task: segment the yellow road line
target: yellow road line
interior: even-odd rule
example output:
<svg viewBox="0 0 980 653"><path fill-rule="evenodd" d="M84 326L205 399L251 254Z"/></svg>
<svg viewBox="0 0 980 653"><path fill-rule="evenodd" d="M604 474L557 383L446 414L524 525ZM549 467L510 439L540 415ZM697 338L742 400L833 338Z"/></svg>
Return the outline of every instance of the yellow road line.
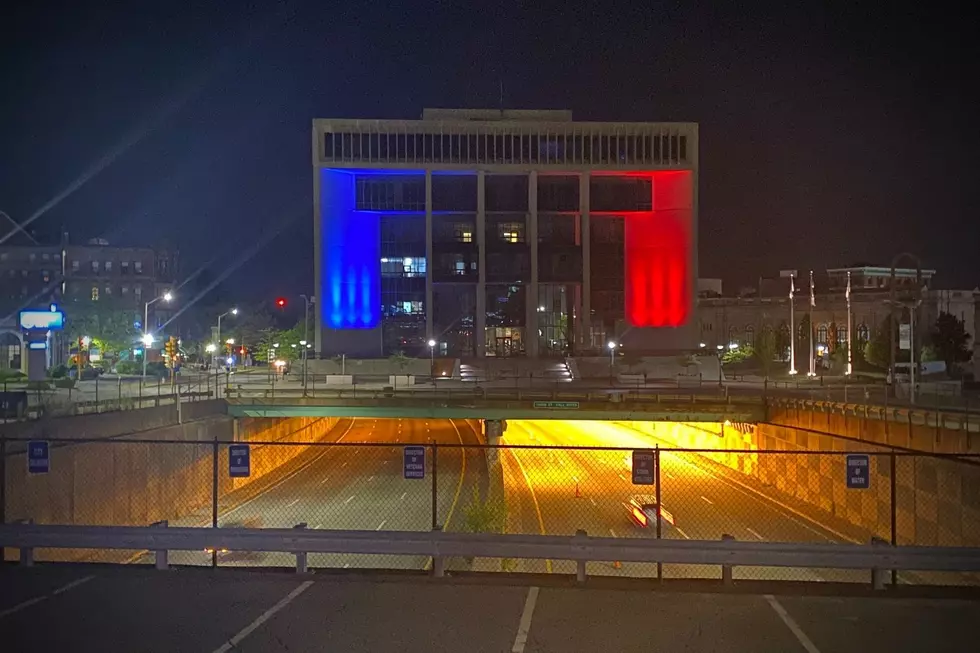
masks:
<svg viewBox="0 0 980 653"><path fill-rule="evenodd" d="M460 432L454 421L450 419L450 422L456 431L461 446L460 450L462 459L460 475L453 501L452 502L445 522L443 525L443 531L447 530L453 516L460 494L466 470L466 452ZM430 556L424 565L423 570L428 571L434 562Z"/></svg>

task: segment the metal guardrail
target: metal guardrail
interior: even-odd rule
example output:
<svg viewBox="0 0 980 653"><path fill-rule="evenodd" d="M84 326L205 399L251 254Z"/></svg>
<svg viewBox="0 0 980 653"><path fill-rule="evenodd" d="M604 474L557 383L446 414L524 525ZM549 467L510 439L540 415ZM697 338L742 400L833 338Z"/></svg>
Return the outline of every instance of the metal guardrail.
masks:
<svg viewBox="0 0 980 653"><path fill-rule="evenodd" d="M157 568L166 568L168 550L198 550L220 548L231 550L296 553L298 570L305 570L307 553L379 554L433 557L432 574L442 577L448 556L568 560L578 562L577 579L584 582L586 561L610 561L721 565L723 579L730 583L732 566L759 566L872 570L873 586L884 588L886 570L980 572L980 548L928 547L894 547L875 539L868 545L826 543L811 544L738 541L726 535L719 541L589 537L583 530L572 536L543 536L433 532L307 530L304 523L290 529L192 528L168 528L165 521L146 527L71 526L20 524L0 525L0 546L19 549L22 564L33 564L33 548L119 549L155 551Z"/></svg>

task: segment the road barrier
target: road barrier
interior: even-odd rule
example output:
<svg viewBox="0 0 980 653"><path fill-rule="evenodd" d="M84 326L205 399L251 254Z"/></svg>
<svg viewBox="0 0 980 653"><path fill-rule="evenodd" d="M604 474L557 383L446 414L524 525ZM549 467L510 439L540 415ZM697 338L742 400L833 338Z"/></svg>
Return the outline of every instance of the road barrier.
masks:
<svg viewBox="0 0 980 653"><path fill-rule="evenodd" d="M980 548L926 547L892 547L875 540L869 545L777 543L738 541L726 535L719 541L685 540L643 540L588 536L583 530L572 536L542 536L432 532L325 531L307 529L304 523L288 529L194 528L170 528L165 521L148 527L81 527L21 524L0 525L0 545L18 549L23 564L32 565L34 548L150 550L156 552L156 568L166 569L169 550L220 549L291 553L297 556L297 571L306 571L309 553L362 554L432 557L432 575L443 576L446 557L495 557L576 561L578 581L586 580L585 563L606 560L668 564L711 565L721 566L724 582L732 583L732 567L756 566L886 571L980 572ZM884 587L883 573L871 573L876 590Z"/></svg>

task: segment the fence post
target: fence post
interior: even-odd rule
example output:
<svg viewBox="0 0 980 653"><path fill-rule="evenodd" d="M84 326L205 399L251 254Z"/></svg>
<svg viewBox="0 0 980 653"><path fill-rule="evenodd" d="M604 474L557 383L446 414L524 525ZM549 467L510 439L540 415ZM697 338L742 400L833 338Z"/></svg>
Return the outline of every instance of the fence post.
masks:
<svg viewBox="0 0 980 653"><path fill-rule="evenodd" d="M218 489L219 447L217 435L215 435L213 440L212 447L212 503L211 526L216 529L218 526ZM212 549L212 568L217 568L217 546Z"/></svg>
<svg viewBox="0 0 980 653"><path fill-rule="evenodd" d="M659 445L656 443L654 453L655 490L657 506L656 533L656 539L660 540L662 536L661 501L662 497L661 484L661 459ZM657 561L657 577L659 582L663 580L663 575L662 562Z"/></svg>
<svg viewBox="0 0 980 653"><path fill-rule="evenodd" d="M121 382L121 376L117 376L117 395L118 409L121 410L122 408L122 404L121 397L122 399Z"/></svg>
<svg viewBox="0 0 980 653"><path fill-rule="evenodd" d="M142 393L144 378L142 375L139 380L138 393L138 408L143 408L142 399Z"/></svg>
<svg viewBox="0 0 980 653"><path fill-rule="evenodd" d="M586 570L586 560L582 559L578 559L576 562L576 580L580 583L584 583L587 577ZM580 529L578 529L575 534L575 539L583 539L587 537L587 531ZM584 544L584 542L580 544Z"/></svg>
<svg viewBox="0 0 980 653"><path fill-rule="evenodd" d="M437 515L437 445L433 440L432 445L432 473L431 496L431 524L432 530L437 530L439 527Z"/></svg>
<svg viewBox="0 0 980 653"><path fill-rule="evenodd" d="M733 582L733 569L732 565L726 565L722 564L722 580L724 585L731 585ZM723 542L733 541L735 540L734 536L727 534L723 534L721 538Z"/></svg>
<svg viewBox="0 0 980 653"><path fill-rule="evenodd" d="M155 568L158 570L164 570L168 569L168 549L157 549L155 552ZM157 522L152 523L150 527L164 528L168 527L168 520L162 520Z"/></svg>
<svg viewBox="0 0 980 653"><path fill-rule="evenodd" d="M296 558L296 572L299 574L304 574L308 572L308 552L298 552L295 554ZM301 523L297 524L292 527L297 530L302 530L306 529L308 525L305 521Z"/></svg>

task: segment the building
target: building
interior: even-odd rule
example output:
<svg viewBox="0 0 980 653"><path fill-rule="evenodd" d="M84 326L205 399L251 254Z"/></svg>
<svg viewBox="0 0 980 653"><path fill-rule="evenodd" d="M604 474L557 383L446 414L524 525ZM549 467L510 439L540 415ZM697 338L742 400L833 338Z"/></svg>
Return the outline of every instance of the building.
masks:
<svg viewBox="0 0 980 653"><path fill-rule="evenodd" d="M142 247L116 247L99 238L80 245L70 244L66 233L59 245L24 243L0 246L0 368L20 369L27 359L21 355L22 337L16 324L17 312L24 308L46 306L54 302L61 306L70 321L73 307L97 302L115 309L132 310L134 323L143 321L144 305L174 285L178 272L178 257L175 251ZM150 324L154 328L172 317L174 307L157 301L150 309Z"/></svg>
<svg viewBox="0 0 980 653"><path fill-rule="evenodd" d="M888 302L891 296L892 272L889 267L855 266L829 269L815 275L813 317L814 346L832 349L835 345L847 342L847 277L850 272L852 335L854 341L867 342L892 311ZM782 278L763 279L751 293L742 292L736 297L699 297L697 319L701 343L706 347L726 347L732 344L754 344L758 335L768 328L781 335L779 342L789 343L790 315L790 281L787 270ZM916 338L921 345L940 312L950 313L964 322L965 330L975 338L977 331L977 302L980 298L980 292L973 290L939 290L931 287L936 270L895 269L894 282L897 294L913 292L918 285L922 301L915 321L919 326ZM804 328L810 312L809 272L803 277L796 275L793 305L796 329ZM797 370L807 370L808 352L797 353Z"/></svg>
<svg viewBox="0 0 980 653"><path fill-rule="evenodd" d="M569 111L424 110L421 120L315 120L313 124L316 343L319 354L378 357L401 351L409 355L427 354L430 338L437 354L461 357L504 356L544 357L603 350L610 339L641 349L672 349L696 346L693 313L697 274L698 125L689 123L609 123L573 121Z"/></svg>

